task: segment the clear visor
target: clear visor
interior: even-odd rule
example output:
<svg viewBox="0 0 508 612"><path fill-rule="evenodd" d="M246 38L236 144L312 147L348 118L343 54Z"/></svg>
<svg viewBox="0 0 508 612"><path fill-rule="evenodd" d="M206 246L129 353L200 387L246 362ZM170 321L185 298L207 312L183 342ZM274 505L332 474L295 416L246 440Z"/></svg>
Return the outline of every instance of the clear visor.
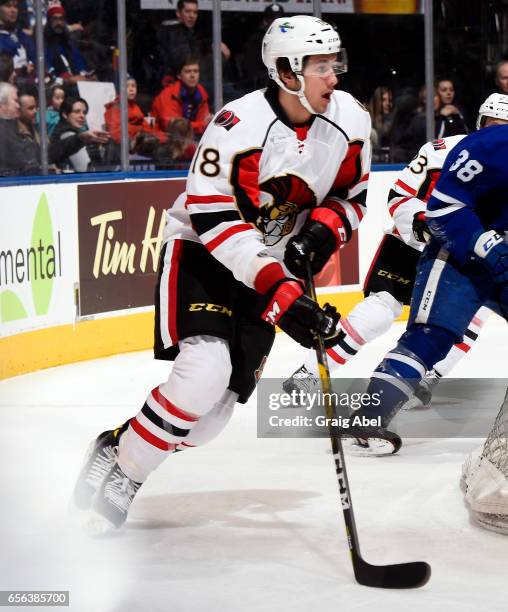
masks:
<svg viewBox="0 0 508 612"><path fill-rule="evenodd" d="M338 75L347 72L347 54L345 48L341 48L334 59L320 58L316 58L312 57L308 59L302 72L303 76L316 76L324 78L328 77L331 75Z"/></svg>

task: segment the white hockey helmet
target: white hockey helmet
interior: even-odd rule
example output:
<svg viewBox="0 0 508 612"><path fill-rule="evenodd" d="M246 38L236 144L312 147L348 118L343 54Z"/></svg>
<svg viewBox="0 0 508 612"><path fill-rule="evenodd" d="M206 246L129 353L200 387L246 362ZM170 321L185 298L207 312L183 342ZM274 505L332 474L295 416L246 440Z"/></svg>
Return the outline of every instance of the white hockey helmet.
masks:
<svg viewBox="0 0 508 612"><path fill-rule="evenodd" d="M341 48L341 41L338 33L334 26L315 17L307 15L292 16L275 19L265 34L262 45L262 60L268 70L269 76L285 91L298 96L304 107L311 113L315 113L304 95L303 63L305 56L323 54L337 54L338 66L337 73L343 73L347 71L346 50ZM287 58L291 68L296 75L301 85L300 90L296 92L288 89L280 79L276 63L278 58Z"/></svg>
<svg viewBox="0 0 508 612"><path fill-rule="evenodd" d="M478 116L476 124L476 128L478 129L482 128L483 118L488 117L502 119L508 121L508 95L494 93L489 95L479 108Z"/></svg>

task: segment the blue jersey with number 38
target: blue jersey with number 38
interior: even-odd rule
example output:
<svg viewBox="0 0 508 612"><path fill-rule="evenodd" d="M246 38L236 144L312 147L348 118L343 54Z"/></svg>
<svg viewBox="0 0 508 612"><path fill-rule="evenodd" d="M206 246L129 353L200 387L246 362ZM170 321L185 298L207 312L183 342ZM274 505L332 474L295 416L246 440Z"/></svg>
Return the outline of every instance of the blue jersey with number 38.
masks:
<svg viewBox="0 0 508 612"><path fill-rule="evenodd" d="M428 203L426 215L435 240L439 241L459 263L463 264L467 261L472 237L480 230L493 229L500 233L508 232L508 125L495 125L476 131L460 141L452 150L447 157L439 179Z"/></svg>

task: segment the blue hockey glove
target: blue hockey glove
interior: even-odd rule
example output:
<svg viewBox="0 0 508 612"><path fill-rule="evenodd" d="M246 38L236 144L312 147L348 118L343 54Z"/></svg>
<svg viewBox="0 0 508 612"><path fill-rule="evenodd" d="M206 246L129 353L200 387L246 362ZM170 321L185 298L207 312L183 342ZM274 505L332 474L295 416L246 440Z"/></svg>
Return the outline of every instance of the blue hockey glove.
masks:
<svg viewBox="0 0 508 612"><path fill-rule="evenodd" d="M504 237L493 230L489 230L474 234L470 244L470 247L473 252L473 259L481 260L491 273L496 283L508 282L508 245Z"/></svg>

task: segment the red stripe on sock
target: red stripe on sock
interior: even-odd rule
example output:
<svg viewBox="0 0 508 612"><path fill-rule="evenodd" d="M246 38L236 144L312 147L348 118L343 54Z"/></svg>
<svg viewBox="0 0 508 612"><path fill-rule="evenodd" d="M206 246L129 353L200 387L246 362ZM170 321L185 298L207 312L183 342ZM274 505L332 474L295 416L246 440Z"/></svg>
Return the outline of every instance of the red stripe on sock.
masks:
<svg viewBox="0 0 508 612"><path fill-rule="evenodd" d="M130 425L135 432L142 438L147 442L153 446L161 450L166 451L174 450L176 448L176 444L171 444L162 440L153 434L140 424L136 417L130 420Z"/></svg>
<svg viewBox="0 0 508 612"><path fill-rule="evenodd" d="M152 396L157 403L161 406L169 413L178 418L188 422L194 422L198 421L200 417L196 415L187 412L177 407L171 402L163 396L158 387L152 390Z"/></svg>
<svg viewBox="0 0 508 612"><path fill-rule="evenodd" d="M463 342L461 343L455 344L455 347L467 353L470 349L471 347L467 344Z"/></svg>
<svg viewBox="0 0 508 612"><path fill-rule="evenodd" d="M359 345L364 345L365 341L357 332L351 325L347 319L348 318L341 318L338 325L341 325L346 333Z"/></svg>
<svg viewBox="0 0 508 612"><path fill-rule="evenodd" d="M342 365L346 363L346 360L337 353L331 348L326 350L327 355L334 361L339 364Z"/></svg>

